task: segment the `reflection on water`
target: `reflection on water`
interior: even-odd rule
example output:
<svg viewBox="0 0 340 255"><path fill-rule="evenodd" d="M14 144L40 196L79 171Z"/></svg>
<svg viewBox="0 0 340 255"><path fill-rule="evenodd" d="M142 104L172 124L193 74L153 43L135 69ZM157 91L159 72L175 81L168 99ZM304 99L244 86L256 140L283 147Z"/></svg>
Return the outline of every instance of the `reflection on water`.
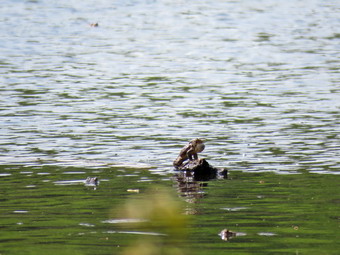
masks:
<svg viewBox="0 0 340 255"><path fill-rule="evenodd" d="M175 174L174 179L175 179L178 193L183 197L184 197L185 201L189 203L194 203L201 198L203 198L205 195L203 188L206 184L206 183L201 182L194 180L194 176L189 172L179 172Z"/></svg>
<svg viewBox="0 0 340 255"><path fill-rule="evenodd" d="M211 166L206 162L205 167L202 167L201 170L196 168L194 171L184 170L186 171L176 171L172 179L176 182L176 187L179 194L184 198L186 202L191 203L196 203L199 199L204 197L205 195L203 188L208 186L208 181L218 179L228 179L228 174L226 169L216 169ZM218 171L224 172L221 174L219 174Z"/></svg>

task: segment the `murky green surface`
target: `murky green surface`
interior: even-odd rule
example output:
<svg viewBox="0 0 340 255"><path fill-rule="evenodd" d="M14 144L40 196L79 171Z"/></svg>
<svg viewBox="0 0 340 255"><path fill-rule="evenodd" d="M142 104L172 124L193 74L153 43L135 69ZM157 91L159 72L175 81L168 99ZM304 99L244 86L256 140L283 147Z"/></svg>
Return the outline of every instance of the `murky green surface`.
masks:
<svg viewBox="0 0 340 255"><path fill-rule="evenodd" d="M221 1L166 1L131 1L89 0L85 1L5 0L0 3L0 206L1 213L0 254L118 254L128 245L141 236L155 236L163 238L162 231L141 229L136 225L123 226L115 213L130 197L141 196L156 183L176 192L178 199L184 201L183 210L189 217L189 236L181 245L196 254L226 253L239 254L337 254L339 249L339 195L340 121L339 65L340 53L339 18L340 4L336 1L309 0L305 1ZM206 140L206 149L201 155L213 165L229 168L230 179L197 183L193 182L179 183L171 164L182 146L189 140L199 136ZM83 186L87 176L98 176L101 181L97 188ZM223 229L234 231L237 236L226 242L217 235ZM99 27L90 27L97 22Z"/></svg>
<svg viewBox="0 0 340 255"><path fill-rule="evenodd" d="M182 212L188 219L188 225L184 227L189 231L188 238L181 240L181 247L187 250L187 254L223 254L227 252L235 254L337 254L339 247L339 179L335 175L305 173L290 175L281 175L273 173L248 173L232 171L227 179L196 182L189 180L179 183L173 175L165 176L150 173L149 169L107 168L98 169L78 168L63 168L50 166L41 168L21 167L1 167L2 172L7 172L1 176L1 254L40 254L44 253L55 254L118 254L140 236L162 236L166 230L154 226L146 230L132 223L128 224L129 219L119 216L118 212L127 200L144 196L148 189L156 184L164 186L177 191L178 200L184 200ZM84 186L83 179L87 175L99 177L101 181L97 188ZM236 236L225 242L218 235L224 228L236 232Z"/></svg>
<svg viewBox="0 0 340 255"><path fill-rule="evenodd" d="M292 175L279 175L267 173L249 174L234 172L231 176L231 180L218 181L209 183L209 187L206 191L207 195L198 205L198 214L195 220L194 243L206 251L197 252L197 254L210 254L214 253L223 254L227 252L238 254L336 254L339 250L339 190L338 185L339 179L329 175L304 174ZM237 232L236 237L231 239L227 242L218 242L214 234L224 228Z"/></svg>

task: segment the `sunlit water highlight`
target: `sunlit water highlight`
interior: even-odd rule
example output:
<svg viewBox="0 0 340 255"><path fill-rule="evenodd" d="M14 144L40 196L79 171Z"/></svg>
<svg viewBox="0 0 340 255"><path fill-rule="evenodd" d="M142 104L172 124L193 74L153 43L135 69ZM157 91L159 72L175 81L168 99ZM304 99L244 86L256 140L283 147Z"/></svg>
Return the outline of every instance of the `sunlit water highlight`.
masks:
<svg viewBox="0 0 340 255"><path fill-rule="evenodd" d="M0 56L1 90L0 110L1 118L1 164L15 163L39 165L46 162L83 165L96 160L105 164L144 163L155 166L169 166L181 145L193 137L204 137L207 141L207 150L202 154L221 166L229 164L232 168L247 171L267 171L286 172L303 170L334 173L339 167L339 43L338 18L339 4L320 1L286 2L263 1L256 3L252 1L236 2L216 1L212 3L203 0L190 3L174 1L81 2L77 1L9 1L1 6L2 20ZM89 27L92 22L99 22L99 27Z"/></svg>

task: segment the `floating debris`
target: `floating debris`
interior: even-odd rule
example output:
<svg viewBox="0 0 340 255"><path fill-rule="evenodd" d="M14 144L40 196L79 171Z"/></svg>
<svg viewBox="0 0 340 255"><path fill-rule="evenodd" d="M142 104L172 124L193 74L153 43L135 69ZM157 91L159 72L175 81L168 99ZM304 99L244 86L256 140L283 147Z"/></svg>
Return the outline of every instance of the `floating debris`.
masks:
<svg viewBox="0 0 340 255"><path fill-rule="evenodd" d="M223 168L216 168L212 166L204 159L200 159L196 160L190 161L182 165L178 170L189 172L193 173L194 179L196 181L207 181L209 180L218 178L219 179L226 179L228 175L228 170Z"/></svg>
<svg viewBox="0 0 340 255"><path fill-rule="evenodd" d="M97 177L87 177L87 179L85 181L85 186L97 186L99 183L99 181Z"/></svg>
<svg viewBox="0 0 340 255"><path fill-rule="evenodd" d="M227 229L222 230L218 235L222 238L221 239L224 241L228 241L233 238L236 237L242 236L246 236L248 234L241 232L233 232Z"/></svg>
<svg viewBox="0 0 340 255"><path fill-rule="evenodd" d="M231 231L227 229L223 229L218 235L220 236L222 240L227 241L234 237L236 237L237 234L236 233Z"/></svg>
<svg viewBox="0 0 340 255"><path fill-rule="evenodd" d="M139 193L141 191L138 189L127 189L127 192L135 193Z"/></svg>

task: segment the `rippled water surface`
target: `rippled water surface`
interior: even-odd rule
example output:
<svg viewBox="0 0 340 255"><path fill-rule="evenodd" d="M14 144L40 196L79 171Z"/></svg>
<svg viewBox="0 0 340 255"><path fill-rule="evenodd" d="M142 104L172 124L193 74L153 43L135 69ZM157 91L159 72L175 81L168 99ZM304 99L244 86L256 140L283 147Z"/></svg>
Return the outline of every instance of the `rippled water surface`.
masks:
<svg viewBox="0 0 340 255"><path fill-rule="evenodd" d="M214 165L228 168L230 172L240 171L253 177L259 172L272 172L297 176L320 174L324 178L320 185L335 187L325 175L337 180L339 172L340 90L340 33L339 2L315 0L299 1L223 1L139 0L133 1L85 0L52 1L42 0L4 0L0 6L0 177L3 181L2 193L9 197L22 192L21 199L25 199L26 188L36 190L40 194L44 194L44 187L53 184L48 190L51 198L59 185L77 188L78 192L83 193L83 179L101 169L136 169L139 180L131 179L132 187L121 186L122 190L132 189L139 181L147 183L151 174L157 183L169 184L172 162L181 147L191 138L200 137L206 139L206 149L201 155ZM237 204L233 207L221 205L220 211L236 213L251 210L249 206ZM28 215L25 208L7 204L9 211L14 212L11 216ZM220 180L215 183L223 192L227 192L226 181ZM101 186L111 182L113 177L103 174ZM259 236L263 239L272 233L262 229ZM223 203L222 197L213 195L215 204ZM107 196L120 196L121 192L110 190ZM51 211L63 201L51 202ZM46 177L36 183L34 177ZM335 198L327 206L339 203ZM40 198L48 204L49 196ZM66 171L67 178L57 174ZM15 187L17 177L22 184ZM205 233L217 231L210 228Z"/></svg>
<svg viewBox="0 0 340 255"><path fill-rule="evenodd" d="M159 166L170 164L182 143L196 136L207 139L206 155L221 165L229 164L238 169L249 170L295 171L302 168L311 171L336 172L339 162L339 22L339 4L335 1L287 1L279 3L275 1L242 1L196 1L192 2L174 1L6 1L1 7L1 136L1 163L32 163L38 158L45 160L93 159L111 162L141 162ZM89 26L98 21L99 27Z"/></svg>

